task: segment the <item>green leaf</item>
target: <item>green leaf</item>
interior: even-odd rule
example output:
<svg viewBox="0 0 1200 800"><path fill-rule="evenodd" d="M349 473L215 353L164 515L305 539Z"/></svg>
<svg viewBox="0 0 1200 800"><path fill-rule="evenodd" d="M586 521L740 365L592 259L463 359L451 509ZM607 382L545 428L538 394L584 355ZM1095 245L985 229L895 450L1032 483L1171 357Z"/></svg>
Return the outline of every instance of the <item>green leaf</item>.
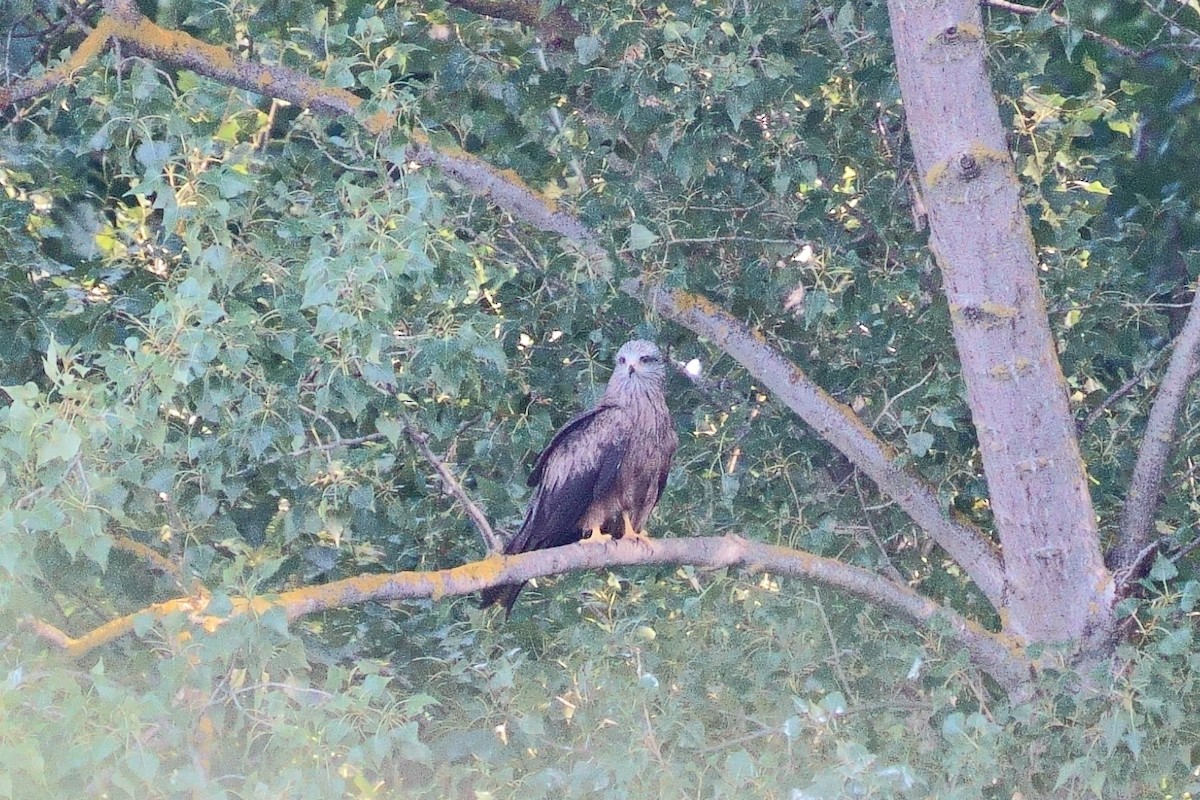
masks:
<svg viewBox="0 0 1200 800"><path fill-rule="evenodd" d="M630 226L629 232L628 247L630 250L637 251L650 247L658 241L658 237L648 228L638 223L635 223Z"/></svg>
<svg viewBox="0 0 1200 800"><path fill-rule="evenodd" d="M906 437L906 441L909 449L913 456L917 458L924 457L935 442L935 435L922 431L910 433Z"/></svg>
<svg viewBox="0 0 1200 800"><path fill-rule="evenodd" d="M954 418L943 406L935 406L931 412L929 419L930 423L938 427L952 430L956 430L956 423Z"/></svg>
<svg viewBox="0 0 1200 800"><path fill-rule="evenodd" d="M1178 656L1186 654L1190 650L1193 639L1191 627L1181 627L1167 630L1165 634L1157 641L1156 648L1159 653L1165 656Z"/></svg>
<svg viewBox="0 0 1200 800"><path fill-rule="evenodd" d="M159 771L160 761L157 755L149 749L142 747L135 747L128 752L125 758L125 762L134 775L147 784L153 783Z"/></svg>
<svg viewBox="0 0 1200 800"><path fill-rule="evenodd" d="M756 774L756 769L754 761L750 754L745 749L739 749L726 757L724 765L725 774L729 779L738 784L752 780Z"/></svg>
<svg viewBox="0 0 1200 800"><path fill-rule="evenodd" d="M1178 570L1173 562L1167 558L1161 552L1156 554L1155 560L1148 576L1153 582L1165 582L1174 579L1178 574Z"/></svg>
<svg viewBox="0 0 1200 800"><path fill-rule="evenodd" d="M41 467L53 460L70 461L78 454L82 441L80 436L73 426L63 420L54 420L51 425L50 433L39 445L37 451L37 466Z"/></svg>
<svg viewBox="0 0 1200 800"><path fill-rule="evenodd" d="M574 44L578 60L581 65L588 65L598 60L603 54L603 42L598 36L580 36L575 39Z"/></svg>

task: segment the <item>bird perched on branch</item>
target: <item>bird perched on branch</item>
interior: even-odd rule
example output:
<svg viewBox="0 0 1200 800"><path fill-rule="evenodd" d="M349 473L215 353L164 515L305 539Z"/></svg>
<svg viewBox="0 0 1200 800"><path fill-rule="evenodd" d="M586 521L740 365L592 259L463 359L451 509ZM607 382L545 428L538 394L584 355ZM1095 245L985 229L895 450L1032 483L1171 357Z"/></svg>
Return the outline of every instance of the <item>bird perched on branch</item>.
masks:
<svg viewBox="0 0 1200 800"><path fill-rule="evenodd" d="M520 529L506 545L504 554L515 554L576 543L587 537L587 541L605 541L611 538L646 538L645 523L662 494L678 439L664 397L665 366L657 345L641 339L625 343L617 353L614 371L597 406L579 414L558 431L537 460L526 483L535 489ZM508 615L524 583L495 586L482 592L482 608L501 602Z"/></svg>

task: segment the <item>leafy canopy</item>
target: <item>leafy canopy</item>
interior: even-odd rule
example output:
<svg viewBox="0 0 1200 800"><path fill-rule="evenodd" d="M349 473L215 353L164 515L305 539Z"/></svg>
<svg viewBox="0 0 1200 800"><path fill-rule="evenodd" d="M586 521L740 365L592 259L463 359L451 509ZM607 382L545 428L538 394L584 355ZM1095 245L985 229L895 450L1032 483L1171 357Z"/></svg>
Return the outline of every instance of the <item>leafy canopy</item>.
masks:
<svg viewBox="0 0 1200 800"><path fill-rule="evenodd" d="M0 609L7 620L36 616L77 633L200 584L214 592L214 613L239 598L371 571L450 567L481 555L480 539L403 429L427 432L499 528L519 522L530 456L572 412L593 399L617 344L647 336L704 365L704 381L671 386L682 449L652 530L674 537L732 532L898 573L928 595L978 615L986 604L913 527L717 349L656 318L617 289L624 267L604 268L407 158L403 133L385 137L180 70L110 53L8 122L0 139L0 381L8 398L0 422ZM1151 574L1149 599L1126 609L1144 627L1115 698L1088 699L1062 690L1020 707L997 703L965 657L873 609L830 593L761 576L642 570L545 580L507 627L461 600L345 609L287 624L277 615L241 618L197 636L181 613L68 667L26 629L5 634L0 712L0 797L93 794L232 796L756 796L1096 794L1137 781L1192 792L1195 650L1187 618L1198 595L1190 564L1164 563ZM196 2L148 8L157 23L312 74L403 120L405 132L479 157L578 213L604 241L671 285L695 289L757 327L936 483L945 505L987 524L986 489L918 209L882 4L570 3L583 33L553 44L529 27L440 5ZM1070 27L997 13L991 21L993 69L1035 229L1052 319L1080 418L1151 360L1173 333L1180 290L1194 274L1196 177L1177 167L1195 161L1193 66L1170 51L1134 63ZM1091 419L1082 437L1101 519L1114 520L1146 401L1134 391ZM1101 3L1088 22L1134 47L1148 47L1149 10ZM1158 524L1184 541L1199 506L1185 458ZM157 572L119 543L148 543L182 568ZM2 13L62 48L23 6ZM1196 437L1194 404L1183 421L1185 454ZM9 53L19 64L37 60L21 38Z"/></svg>

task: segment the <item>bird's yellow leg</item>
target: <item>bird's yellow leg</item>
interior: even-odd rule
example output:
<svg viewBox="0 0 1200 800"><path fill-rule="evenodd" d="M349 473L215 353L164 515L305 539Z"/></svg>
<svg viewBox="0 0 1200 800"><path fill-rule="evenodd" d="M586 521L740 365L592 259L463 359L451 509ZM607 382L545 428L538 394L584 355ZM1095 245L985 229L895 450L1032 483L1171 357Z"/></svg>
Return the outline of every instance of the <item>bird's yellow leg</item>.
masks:
<svg viewBox="0 0 1200 800"><path fill-rule="evenodd" d="M599 525L597 525L588 530L582 540L583 543L596 544L606 544L612 541L612 537L610 535L603 533Z"/></svg>
<svg viewBox="0 0 1200 800"><path fill-rule="evenodd" d="M623 530L622 539L627 539L642 544L647 544L650 540L649 534L644 530L640 531L636 530L627 512L622 512L622 516L624 529Z"/></svg>

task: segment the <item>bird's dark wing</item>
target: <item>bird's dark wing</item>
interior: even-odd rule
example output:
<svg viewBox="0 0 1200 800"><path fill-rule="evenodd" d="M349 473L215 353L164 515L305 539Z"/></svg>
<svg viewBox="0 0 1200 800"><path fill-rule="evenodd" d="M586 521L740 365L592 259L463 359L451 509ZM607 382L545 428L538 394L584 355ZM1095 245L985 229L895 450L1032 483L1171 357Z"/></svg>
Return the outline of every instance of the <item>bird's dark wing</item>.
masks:
<svg viewBox="0 0 1200 800"><path fill-rule="evenodd" d="M593 502L614 488L627 443L627 435L620 421L620 408L603 404L573 418L554 437L538 458L529 479L529 484L536 487L521 528L507 544L504 553L512 554L572 544L583 538L580 520ZM481 608L501 601L509 612L522 585L499 585L483 592Z"/></svg>
<svg viewBox="0 0 1200 800"><path fill-rule="evenodd" d="M506 547L505 552L510 554L574 543L583 536L578 522L592 503L613 489L627 445L627 434L622 424L620 408L604 404L573 418L555 436L536 461L529 483L536 487L521 528Z"/></svg>
<svg viewBox="0 0 1200 800"><path fill-rule="evenodd" d="M596 407L578 414L566 423L554 436L546 447L539 455L527 480L527 486L534 487L541 483L546 464L558 447L565 440L577 435L590 424L595 416L609 407L602 404Z"/></svg>

